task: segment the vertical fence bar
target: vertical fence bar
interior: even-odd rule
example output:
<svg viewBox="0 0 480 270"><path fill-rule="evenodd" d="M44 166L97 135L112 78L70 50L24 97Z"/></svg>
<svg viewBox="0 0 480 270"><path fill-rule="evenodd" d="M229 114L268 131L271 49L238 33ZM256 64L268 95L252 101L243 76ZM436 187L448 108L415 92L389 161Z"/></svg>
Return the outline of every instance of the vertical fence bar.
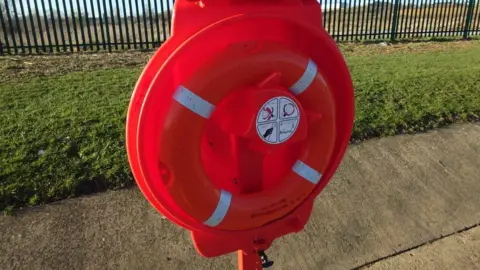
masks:
<svg viewBox="0 0 480 270"><path fill-rule="evenodd" d="M363 8L363 17L361 26L362 28L362 38L363 40L367 40L368 38L368 31L369 13L369 9L368 0L364 0L363 3L364 3Z"/></svg>
<svg viewBox="0 0 480 270"><path fill-rule="evenodd" d="M70 52L73 52L73 47L72 32L70 28L70 18L68 18L67 3L64 1L66 0L62 0L63 4L63 9L65 13L65 26L67 27L67 31L68 43L70 48ZM60 14L60 11L59 12Z"/></svg>
<svg viewBox="0 0 480 270"><path fill-rule="evenodd" d="M356 29L355 32L355 40L359 41L359 34L360 18L361 17L360 15L361 9L360 11L361 1L363 0L359 0L358 5L355 5L355 9L357 14Z"/></svg>
<svg viewBox="0 0 480 270"><path fill-rule="evenodd" d="M428 33L429 37L435 36L435 17L436 5L435 0L432 0L432 2L430 5L430 17L428 27Z"/></svg>
<svg viewBox="0 0 480 270"><path fill-rule="evenodd" d="M25 45L23 39L23 32L21 28L20 21L19 23L19 18L16 5L17 4L13 3L13 9L17 31L19 37L20 47L22 51L22 54L24 54L26 53L25 49Z"/></svg>
<svg viewBox="0 0 480 270"><path fill-rule="evenodd" d="M385 39L386 17L385 5L385 1L381 1L381 8L380 17L379 26L381 33L381 35L379 33L379 38L381 37L381 39ZM387 8L388 10L388 6L387 4ZM385 14L385 18L384 16Z"/></svg>
<svg viewBox="0 0 480 270"><path fill-rule="evenodd" d="M347 4L345 4L344 9L346 10L348 9L347 21L346 26L346 32L345 30L346 36L346 40L352 39L352 32L350 26L351 18L351 14L352 8L351 1L349 1L347 7ZM346 1L345 3L347 3Z"/></svg>
<svg viewBox="0 0 480 270"><path fill-rule="evenodd" d="M103 20L102 6L100 2L103 1L103 6L105 6L105 0L95 0L97 1L98 15L100 26L100 32L102 39L102 44L103 50L107 50L107 45L106 41L107 37L106 38L105 32ZM106 8L104 11L106 12ZM108 25L108 22L107 23Z"/></svg>
<svg viewBox="0 0 480 270"><path fill-rule="evenodd" d="M12 21L10 12L8 2L7 0L4 1L6 13L9 31L11 36L12 44L15 56L17 53L18 55L18 49L15 34L15 27Z"/></svg>
<svg viewBox="0 0 480 270"><path fill-rule="evenodd" d="M425 0L425 6L424 23L425 23L423 27L422 28L424 35L422 36L427 37L428 37L429 31L429 22L430 10L431 0Z"/></svg>
<svg viewBox="0 0 480 270"><path fill-rule="evenodd" d="M60 10L59 0L55 0L55 4L57 12L57 15L59 23L60 36L62 40L63 50L65 53L67 50L67 46L66 42L65 37L63 26L63 22Z"/></svg>
<svg viewBox="0 0 480 270"><path fill-rule="evenodd" d="M439 27L440 25L439 19L441 19L437 16L439 16L439 12L442 6L440 2L439 2L435 4L434 14L433 27L433 35L436 37L440 31Z"/></svg>
<svg viewBox="0 0 480 270"><path fill-rule="evenodd" d="M75 42L76 44L77 51L80 51L80 44L78 34L78 29L77 27L75 14L72 0L69 0L70 9L71 13L72 26L73 26Z"/></svg>
<svg viewBox="0 0 480 270"><path fill-rule="evenodd" d="M448 3L444 3L444 7L445 9L442 13L442 36L446 36L446 34L448 30L448 17L450 13L450 4Z"/></svg>
<svg viewBox="0 0 480 270"><path fill-rule="evenodd" d="M370 29L371 34L370 37L375 40L377 35L377 30L379 15L378 17L379 9L379 3L374 0L372 0L371 3L371 14L372 20L371 24Z"/></svg>
<svg viewBox="0 0 480 270"><path fill-rule="evenodd" d="M451 36L452 32L452 30L454 27L455 13L456 9L455 7L456 3L454 2L452 2L449 6L449 13L447 21L447 27L446 36Z"/></svg>
<svg viewBox="0 0 480 270"><path fill-rule="evenodd" d="M466 6L464 2L461 2L461 5L459 9L458 10L456 17L456 26L454 34L456 36L458 36L460 32L463 36L464 25L463 25L465 21L463 20L464 8Z"/></svg>
<svg viewBox="0 0 480 270"><path fill-rule="evenodd" d="M395 35L397 39L400 38L400 40L403 36L402 37L403 29L403 20L405 16L403 14L404 9L405 5L400 1L398 8L397 17L397 22L396 33Z"/></svg>
<svg viewBox="0 0 480 270"><path fill-rule="evenodd" d="M102 15L105 25L105 31L108 47L108 51L110 52L112 51L111 44L110 34L109 21L107 5L107 0L103 0L103 4L104 12Z"/></svg>
<svg viewBox="0 0 480 270"><path fill-rule="evenodd" d="M49 45L50 51L50 53L53 53L53 46L51 38L50 28L48 22L48 17L46 13L45 3L43 2L46 0L41 0L41 6L43 14L45 27L45 31L47 36L47 40Z"/></svg>
<svg viewBox="0 0 480 270"><path fill-rule="evenodd" d="M372 6L375 12L375 17L374 15L375 20L374 25L374 33L373 38L375 39L379 38L377 37L378 33L378 30L379 14L380 7L379 2L375 2L375 0L372 4Z"/></svg>
<svg viewBox="0 0 480 270"><path fill-rule="evenodd" d="M394 10L395 3L394 1L396 0L392 0L392 2L389 6L388 15L388 19L386 19L387 23L387 27L386 30L388 31L386 36L387 38L391 38L392 22Z"/></svg>
<svg viewBox="0 0 480 270"><path fill-rule="evenodd" d="M113 7L112 0L109 0L109 5L111 14L110 17L107 11L106 12L106 21L110 19L110 22L112 29L113 38L114 42L115 50L118 50L118 45L116 31L115 20L114 11Z"/></svg>
<svg viewBox="0 0 480 270"><path fill-rule="evenodd" d="M22 19L24 28L24 32L25 32L28 49L30 54L32 54L32 47L30 39L30 35L29 33L27 21L25 13L24 4L23 6L23 1L19 1L21 14L22 14Z"/></svg>
<svg viewBox="0 0 480 270"><path fill-rule="evenodd" d="M148 12L149 13L150 25L151 36L152 48L156 47L155 46L155 34L153 22L152 12L151 1L149 0L147 0Z"/></svg>
<svg viewBox="0 0 480 270"><path fill-rule="evenodd" d="M446 14L444 10L443 10L445 6L445 3L439 2L439 6L440 5L438 8L437 19L438 26L437 24L437 36L443 36L443 31L445 19Z"/></svg>
<svg viewBox="0 0 480 270"><path fill-rule="evenodd" d="M171 20L171 14L170 1L167 0L166 2L167 10L167 17L169 28L169 37L171 34L172 29ZM172 1L175 2L175 0Z"/></svg>
<svg viewBox="0 0 480 270"><path fill-rule="evenodd" d="M126 35L127 47L129 49L131 49L130 37L129 32L128 20L127 13L126 4L125 0L122 0L123 9L124 15L124 22Z"/></svg>
<svg viewBox="0 0 480 270"><path fill-rule="evenodd" d="M336 39L336 17L337 13L336 4L337 0L333 0L333 4L331 8L332 8L333 16L333 24L332 29L333 29L331 34L333 39Z"/></svg>
<svg viewBox="0 0 480 270"><path fill-rule="evenodd" d="M365 24L365 36L364 34L365 39L367 39L371 38L371 32L368 26L368 25L370 21L370 27L373 23L373 21L372 14L370 8L371 8L370 1L371 0L367 0L366 8L367 8L366 14L367 20Z"/></svg>
<svg viewBox="0 0 480 270"><path fill-rule="evenodd" d="M429 3L429 7L428 26L428 36L431 37L433 32L432 27L434 24L433 22L434 16L435 7L434 9L435 0L431 0Z"/></svg>
<svg viewBox="0 0 480 270"><path fill-rule="evenodd" d="M466 19L464 29L463 35L463 39L467 39L469 34L471 22L472 22L472 17L473 13L474 1L476 0L470 0L469 3Z"/></svg>
<svg viewBox="0 0 480 270"><path fill-rule="evenodd" d="M4 14L3 9L2 11L0 6L0 22L4 36L4 45L1 41L0 44L0 54L3 55L4 55L6 50L9 55L11 53L10 48L9 40L8 38L7 29L4 16L2 15Z"/></svg>
<svg viewBox="0 0 480 270"><path fill-rule="evenodd" d="M94 49L93 44L92 35L91 31L89 18L88 7L87 0L85 0L83 1L85 16L85 20L87 31L87 33L89 41L88 41L90 46L90 50L94 51L92 50Z"/></svg>
<svg viewBox="0 0 480 270"><path fill-rule="evenodd" d="M342 13L342 23L341 21L342 28L337 31L341 31L340 35L339 33L340 40L344 40L349 37L348 36L346 33L348 32L348 27L346 31L345 30L347 26L348 21L347 20L347 6L345 1L340 1L338 12L339 11L341 15ZM342 12L343 10L343 14Z"/></svg>
<svg viewBox="0 0 480 270"><path fill-rule="evenodd" d="M383 12L383 2L378 1L375 3L375 7L377 11L376 14L375 30L375 34L374 38L377 39L381 39L381 31Z"/></svg>
<svg viewBox="0 0 480 270"><path fill-rule="evenodd" d="M155 17L156 29L156 33L159 44L159 47L161 43L162 44L161 36L160 32L160 28L158 12L158 6L157 1L154 0L154 7Z"/></svg>
<svg viewBox="0 0 480 270"><path fill-rule="evenodd" d="M144 0L141 0L141 5L143 12L143 27L145 38L145 47L147 48L149 47L148 30L148 26L146 18L147 18L147 12L145 8L145 4ZM138 1L140 0L136 0Z"/></svg>
<svg viewBox="0 0 480 270"><path fill-rule="evenodd" d="M133 9L131 0L128 0L129 2L130 18L132 30L132 34L134 49L138 48L137 47L136 37L135 28L133 12Z"/></svg>
<svg viewBox="0 0 480 270"><path fill-rule="evenodd" d="M41 17L40 19L40 14L38 6L38 1L34 1L34 6L36 14L38 26L38 28L40 35L40 39L42 46L42 51L45 52L46 52L46 46L44 38L44 34L42 26Z"/></svg>
<svg viewBox="0 0 480 270"><path fill-rule="evenodd" d="M339 13L342 14L341 26L341 34L338 36L340 36L342 41L347 37L345 29L348 21L346 21L346 9L347 9L344 1L340 1L339 8ZM340 20L340 15L339 17L339 22ZM343 13L340 12L343 11ZM340 23L339 24L340 26ZM340 29L339 30L340 32ZM348 29L347 30L348 32Z"/></svg>
<svg viewBox="0 0 480 270"><path fill-rule="evenodd" d="M462 18L464 13L464 9L465 5L464 2L461 2L461 5L459 9L458 10L456 17L456 26L457 24L454 35L457 36L458 36L459 33L462 33L463 35L463 27L464 21Z"/></svg>
<svg viewBox="0 0 480 270"><path fill-rule="evenodd" d="M394 8L393 13L393 19L391 27L391 39L392 41L396 39L397 31L398 18L399 6L400 0L395 0Z"/></svg>
<svg viewBox="0 0 480 270"><path fill-rule="evenodd" d="M349 37L351 41L354 41L355 39L354 35L355 29L355 2L357 1L353 0L353 1L350 0L348 3L349 16L348 21L348 25Z"/></svg>
<svg viewBox="0 0 480 270"><path fill-rule="evenodd" d="M339 41L343 40L343 32L342 28L345 23L345 19L342 12L342 3L344 3L340 0L336 0L336 6L338 19L337 24L337 40Z"/></svg>
<svg viewBox="0 0 480 270"><path fill-rule="evenodd" d="M399 9L398 16L398 21L400 25L396 26L398 27L397 33L398 32L400 38L404 38L406 37L407 21L405 21L409 18L408 16L408 5L406 1L404 4L400 3L401 5ZM406 9L407 7L407 10L404 9Z"/></svg>
<svg viewBox="0 0 480 270"><path fill-rule="evenodd" d="M450 9L448 4L444 3L442 11L442 32L441 36L446 36L446 32L448 31L448 21L449 11Z"/></svg>
<svg viewBox="0 0 480 270"><path fill-rule="evenodd" d="M76 0L77 6L78 19L79 19L80 32L82 40L82 46L84 51L87 49L86 42L84 27L83 22L83 18L80 5L80 0ZM72 11L73 13L73 10Z"/></svg>
<svg viewBox="0 0 480 270"><path fill-rule="evenodd" d="M409 7L408 18L409 18L407 23L406 24L406 28L408 29L406 35L406 37L411 38L413 30L412 27L412 23L415 19L416 7L414 0L411 0L411 4L410 2Z"/></svg>
<svg viewBox="0 0 480 270"><path fill-rule="evenodd" d="M461 7L460 4L456 2L452 20L452 24L451 28L450 33L451 36L455 36L458 31L458 18L460 14L461 9L463 5Z"/></svg>
<svg viewBox="0 0 480 270"><path fill-rule="evenodd" d="M122 24L120 8L119 2L120 1L116 0L116 5L117 21L119 29L119 31L121 47L122 51L125 47L123 46L125 45L124 42L123 33ZM113 14L112 15L113 17Z"/></svg>
<svg viewBox="0 0 480 270"><path fill-rule="evenodd" d="M366 0L363 0L362 13L362 21L361 28L362 32L361 35L362 35L364 39L365 38L366 28L364 30L365 22L366 5Z"/></svg>
<svg viewBox="0 0 480 270"><path fill-rule="evenodd" d="M53 10L53 6L51 0L48 0L48 4L51 22L52 27L53 31L54 34L53 34L56 47L57 52L60 52L60 46L58 36L58 30L56 26L55 15Z"/></svg>
<svg viewBox="0 0 480 270"><path fill-rule="evenodd" d="M325 3L323 3L323 0L320 0L319 2L321 6L322 18L322 27L325 28L326 26L326 14Z"/></svg>
<svg viewBox="0 0 480 270"><path fill-rule="evenodd" d="M405 20L406 18L405 13L405 9L407 5L406 1L405 3L400 2L397 20L397 38L404 38L405 34Z"/></svg>
<svg viewBox="0 0 480 270"><path fill-rule="evenodd" d="M135 2L136 9L137 15L137 23L139 38L139 46L142 50L143 46L142 36L141 29L141 23L140 12L138 4L138 0L134 0Z"/></svg>
<svg viewBox="0 0 480 270"><path fill-rule="evenodd" d="M474 11L475 17L473 20L472 25L474 21L477 24L474 24L474 29L475 35L478 35L480 30L480 1L478 1L476 7L476 11Z"/></svg>
<svg viewBox="0 0 480 270"><path fill-rule="evenodd" d="M445 30L445 20L447 16L447 13L445 9L447 8L447 3L442 3L444 4L441 4L440 16L440 21L441 29L439 30L440 32L440 36L444 36Z"/></svg>
<svg viewBox="0 0 480 270"><path fill-rule="evenodd" d="M456 0L455 0L452 2L451 9L451 16L449 20L449 25L448 36L450 36L454 35L456 28L456 18L459 8L457 8L457 5Z"/></svg>
<svg viewBox="0 0 480 270"><path fill-rule="evenodd" d="M414 14L416 7L414 3L414 0L410 0L410 1L407 7L407 11L406 15L408 19L405 20L405 30L406 28L405 34L405 38L410 38L412 31L411 24L412 26L412 21L414 20L415 16Z"/></svg>
<svg viewBox="0 0 480 270"><path fill-rule="evenodd" d="M420 10L420 6L421 4L419 1L421 0L415 0L415 5L413 19L413 28L411 23L410 27L412 35L410 36L414 37L418 37L418 29L420 14L419 15Z"/></svg>
<svg viewBox="0 0 480 270"><path fill-rule="evenodd" d="M94 30L95 43L98 51L100 50L100 45L98 33L98 29L96 21L95 7L94 2L96 0L90 0L90 4L91 8L92 18ZM100 15L100 12L99 13Z"/></svg>
<svg viewBox="0 0 480 270"><path fill-rule="evenodd" d="M418 29L417 24L417 23L419 16L419 0L415 0L415 5L413 19L413 28L411 23L410 27L411 31L412 35L410 36L415 37L416 37L418 31L415 29Z"/></svg>
<svg viewBox="0 0 480 270"><path fill-rule="evenodd" d="M29 16L29 20L32 32L33 39L36 52L38 53L39 52L39 48L38 43L36 31L34 21L34 15L31 8L30 1L27 1L27 9Z"/></svg>
<svg viewBox="0 0 480 270"><path fill-rule="evenodd" d="M319 0L319 4L321 9L322 23L322 27L324 27L324 21L323 23L324 15L324 7L322 1L323 0Z"/></svg>
<svg viewBox="0 0 480 270"><path fill-rule="evenodd" d="M406 37L411 38L412 32L413 32L412 27L412 22L415 20L416 16L415 17L416 11L416 6L414 2L414 0L411 0L411 2L408 9L409 9L409 12L407 13L408 19L409 17L408 21L405 26L407 30L406 35Z"/></svg>
<svg viewBox="0 0 480 270"><path fill-rule="evenodd" d="M328 33L330 34L332 32L331 27L331 21L332 15L331 17L332 13L331 15L332 9L332 0L327 0L329 1L328 12L328 28L326 28Z"/></svg>
<svg viewBox="0 0 480 270"><path fill-rule="evenodd" d="M424 37L428 37L430 34L430 28L431 24L430 20L431 10L431 1L433 0L428 0L428 2L426 2L425 11L425 26L423 29L424 33Z"/></svg>
<svg viewBox="0 0 480 270"><path fill-rule="evenodd" d="M444 31L443 36L447 36L449 31L450 23L451 20L450 19L452 12L452 5L450 4L446 4L446 9L445 22L444 20L445 27Z"/></svg>

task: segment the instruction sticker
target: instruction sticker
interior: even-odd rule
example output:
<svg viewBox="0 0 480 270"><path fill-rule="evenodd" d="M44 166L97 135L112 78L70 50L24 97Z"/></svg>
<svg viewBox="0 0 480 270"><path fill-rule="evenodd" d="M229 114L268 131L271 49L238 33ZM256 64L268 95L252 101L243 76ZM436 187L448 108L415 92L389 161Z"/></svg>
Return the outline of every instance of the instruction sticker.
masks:
<svg viewBox="0 0 480 270"><path fill-rule="evenodd" d="M271 99L264 104L263 105L258 113L256 123L257 134L262 138L262 140L270 144L277 144L287 141L294 133L298 126L300 115L297 104L291 99L287 97L276 97Z"/></svg>

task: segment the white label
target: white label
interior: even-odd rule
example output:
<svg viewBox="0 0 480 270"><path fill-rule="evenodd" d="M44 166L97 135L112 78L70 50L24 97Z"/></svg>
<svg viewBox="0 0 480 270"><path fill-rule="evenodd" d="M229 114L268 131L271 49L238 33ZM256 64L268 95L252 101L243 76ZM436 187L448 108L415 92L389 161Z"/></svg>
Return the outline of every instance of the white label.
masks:
<svg viewBox="0 0 480 270"><path fill-rule="evenodd" d="M270 144L277 144L287 141L294 133L298 126L300 115L297 104L290 98L281 96L271 99L264 104L258 113L256 123L257 134L262 138L262 140Z"/></svg>

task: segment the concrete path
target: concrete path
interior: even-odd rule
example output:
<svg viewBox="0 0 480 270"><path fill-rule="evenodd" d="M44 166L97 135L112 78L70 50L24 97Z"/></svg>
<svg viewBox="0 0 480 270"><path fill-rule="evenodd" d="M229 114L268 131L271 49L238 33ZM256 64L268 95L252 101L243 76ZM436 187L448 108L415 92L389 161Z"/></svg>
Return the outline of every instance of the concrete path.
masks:
<svg viewBox="0 0 480 270"><path fill-rule="evenodd" d="M279 239L267 253L275 263L274 269L344 269L361 268L386 269L480 269L480 125L463 124L425 134L393 137L369 141L350 147L342 165L331 183L316 201L313 214L305 231ZM230 255L213 259L205 259L196 254L186 231L176 227L153 210L136 188L98 194L19 211L12 217L0 217L0 269L236 269L235 255Z"/></svg>
<svg viewBox="0 0 480 270"><path fill-rule="evenodd" d="M468 229L462 232L425 245L401 254L378 262L372 265L369 269L374 270L420 269L480 269L480 226Z"/></svg>

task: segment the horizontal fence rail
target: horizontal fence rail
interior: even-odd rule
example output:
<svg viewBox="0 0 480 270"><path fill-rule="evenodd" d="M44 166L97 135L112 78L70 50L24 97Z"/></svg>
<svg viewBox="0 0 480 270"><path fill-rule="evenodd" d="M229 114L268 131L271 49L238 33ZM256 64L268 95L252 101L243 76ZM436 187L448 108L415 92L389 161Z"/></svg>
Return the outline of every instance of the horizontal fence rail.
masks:
<svg viewBox="0 0 480 270"><path fill-rule="evenodd" d="M158 48L170 35L173 0L0 0L0 55L76 52L85 51L107 51L135 49L140 50ZM364 0L320 0L323 13L323 26L336 41L392 40L437 37L451 37L456 36L464 38L480 35L480 0L457 0L453 1L437 0L390 0L386 1Z"/></svg>

